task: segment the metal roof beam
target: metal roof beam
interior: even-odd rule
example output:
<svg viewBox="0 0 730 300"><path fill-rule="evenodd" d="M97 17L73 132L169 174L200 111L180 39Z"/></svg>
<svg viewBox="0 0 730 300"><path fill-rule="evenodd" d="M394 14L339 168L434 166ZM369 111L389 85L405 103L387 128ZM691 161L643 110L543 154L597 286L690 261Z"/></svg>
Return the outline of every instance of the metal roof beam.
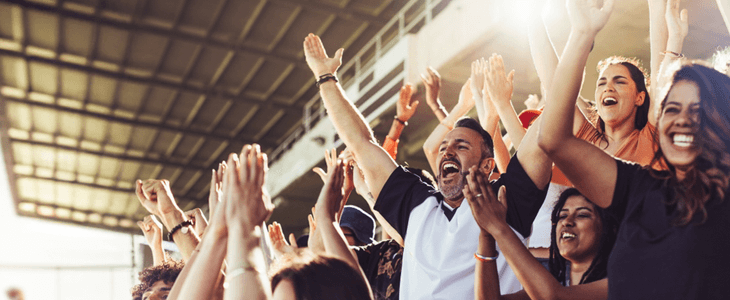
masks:
<svg viewBox="0 0 730 300"><path fill-rule="evenodd" d="M269 60L290 63L296 63L305 68L306 64L302 59L295 57L284 57L272 54L267 52L226 41L222 41L215 39L203 37L183 31L172 30L159 27L152 25L125 22L114 19L91 15L86 14L65 8L40 3L21 0L2 0L5 2L13 3L21 6L25 8L32 9L55 14L65 17L77 19L130 31L138 31L145 32L156 35L165 36L194 43L214 46L226 49L243 52L264 57Z"/></svg>
<svg viewBox="0 0 730 300"><path fill-rule="evenodd" d="M203 94L207 97L214 96L221 96L246 103L261 105L284 110L290 113L303 113L302 109L280 103L276 103L269 101L268 103L262 100L232 95L228 93L221 93L215 90L184 85L177 84L155 78L150 78L135 76L121 72L117 72L86 66L78 65L73 63L42 57L5 49L0 49L0 55L4 55L22 58L29 62L34 61L55 65L60 67L72 69L92 74L96 74L105 76L120 80L124 80L146 85L160 86L183 91Z"/></svg>
<svg viewBox="0 0 730 300"><path fill-rule="evenodd" d="M11 97L4 97L1 99L8 101L26 104L31 106L42 107L60 111L78 114L84 116L98 118L113 122L117 122L134 126L151 127L160 130L166 130L178 133L218 138L224 140L228 140L239 139L246 143L251 143L255 141L254 136L242 136L239 132L234 135L224 135L212 133L207 130L198 130L191 128L182 129L177 127L168 125L164 123L157 123L139 120L134 120L120 117L109 114L105 114L88 111L88 110L72 108L55 104L51 104L23 99L19 99ZM259 142L263 145L268 146L276 146L275 141L264 140Z"/></svg>
<svg viewBox="0 0 730 300"><path fill-rule="evenodd" d="M103 157L108 157L126 161L132 161L157 165L162 165L166 167L179 168L196 171L208 171L207 168L180 163L173 162L166 160L158 160L140 157L116 154L98 151L89 150L75 147L71 147L52 143L29 140L10 138L10 143L23 143L35 146L42 146L88 154Z"/></svg>

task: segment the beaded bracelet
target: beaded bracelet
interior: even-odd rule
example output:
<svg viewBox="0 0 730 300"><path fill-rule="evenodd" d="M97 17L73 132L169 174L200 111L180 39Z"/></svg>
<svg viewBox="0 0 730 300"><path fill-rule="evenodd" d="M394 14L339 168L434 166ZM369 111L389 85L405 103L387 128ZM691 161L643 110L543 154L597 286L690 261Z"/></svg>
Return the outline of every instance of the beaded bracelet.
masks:
<svg viewBox="0 0 730 300"><path fill-rule="evenodd" d="M186 220L177 225L170 230L168 234L168 240L173 241L173 236L175 232L186 226L193 226L193 224L191 220ZM182 232L187 234L187 230L183 230Z"/></svg>

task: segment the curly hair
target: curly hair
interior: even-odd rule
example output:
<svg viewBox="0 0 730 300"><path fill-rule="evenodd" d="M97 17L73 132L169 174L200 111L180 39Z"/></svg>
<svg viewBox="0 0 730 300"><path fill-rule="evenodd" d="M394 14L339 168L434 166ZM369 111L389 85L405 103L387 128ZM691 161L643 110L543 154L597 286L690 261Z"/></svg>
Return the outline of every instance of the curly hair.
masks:
<svg viewBox="0 0 730 300"><path fill-rule="evenodd" d="M289 280L294 287L297 300L325 299L372 299L369 286L358 270L341 260L331 257L316 255L307 249L300 249L293 253L285 255L276 262L271 270L271 290L274 291L278 284L285 280Z"/></svg>
<svg viewBox="0 0 730 300"><path fill-rule="evenodd" d="M585 199L593 204L594 211L601 221L602 225L601 236L599 242L599 250L588 269L586 270L578 284L583 284L593 282L607 277L607 264L610 253L615 243L618 231L619 223L614 216L598 206L588 199ZM551 217L552 226L551 235L551 240L548 265L551 273L559 282L565 284L567 275L566 266L567 260L561 255L557 245L557 235L556 230L560 217L560 213L568 198L575 196L583 196L576 188L570 188L562 192L552 212Z"/></svg>
<svg viewBox="0 0 730 300"><path fill-rule="evenodd" d="M134 300L141 300L144 293L155 283L161 280L167 283L174 283L184 266L183 262L168 261L160 265L154 266L143 269L138 276L141 283L134 286L131 291Z"/></svg>
<svg viewBox="0 0 730 300"><path fill-rule="evenodd" d="M680 183L677 179L675 168L665 160L660 146L655 155L651 164L666 162L669 168L669 172L651 172L655 177L668 180L668 184L674 192L668 204L674 206L678 213L674 223L679 226L687 225L698 213L700 217L697 221L701 224L707 220L707 211L706 206L712 199L721 203L730 184L730 100L730 77L700 62L684 62L674 74L671 82L672 86L681 81L688 81L696 84L700 92L700 102L698 130L694 138L694 143L700 150L694 162L694 166ZM661 103L662 113L659 118L662 118L667 99L668 92Z"/></svg>
<svg viewBox="0 0 730 300"><path fill-rule="evenodd" d="M625 67L629 71L631 79L635 84L638 93L644 92L645 96L643 104L636 108L634 124L636 129L641 130L647 125L651 101L648 89L649 83L649 79L646 75L647 73L638 59L619 56L612 56L600 61L597 65L597 70L599 74L611 65L620 65ZM596 112L593 116L592 123L597 124L598 131L588 141L595 142L601 140L608 146L608 140L605 135L605 123Z"/></svg>

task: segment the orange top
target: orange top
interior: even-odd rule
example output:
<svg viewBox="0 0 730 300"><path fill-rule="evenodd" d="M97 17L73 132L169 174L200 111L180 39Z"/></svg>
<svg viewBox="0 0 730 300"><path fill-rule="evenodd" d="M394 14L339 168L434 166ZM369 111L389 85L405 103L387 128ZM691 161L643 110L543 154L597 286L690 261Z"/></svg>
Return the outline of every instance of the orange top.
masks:
<svg viewBox="0 0 730 300"><path fill-rule="evenodd" d="M400 141L391 139L389 136L386 136L385 140L382 147L383 147L390 156L395 160L396 159L397 151L397 147L399 142Z"/></svg>
<svg viewBox="0 0 730 300"><path fill-rule="evenodd" d="M637 163L643 166L648 166L651 162L657 149L657 145L654 140L654 136L656 128L648 122L642 130L635 130L622 144L614 156L624 160ZM601 140L593 138L598 132L591 122L586 121L575 136L597 146ZM551 182L568 186L573 186L565 176L557 167L553 166L553 173ZM657 169L667 169L662 167L654 167Z"/></svg>

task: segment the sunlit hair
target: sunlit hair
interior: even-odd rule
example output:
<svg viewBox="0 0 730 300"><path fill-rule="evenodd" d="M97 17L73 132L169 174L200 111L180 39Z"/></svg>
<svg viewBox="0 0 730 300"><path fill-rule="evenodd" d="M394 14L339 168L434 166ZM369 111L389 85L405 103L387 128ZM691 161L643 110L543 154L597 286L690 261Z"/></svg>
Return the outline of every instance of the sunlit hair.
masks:
<svg viewBox="0 0 730 300"><path fill-rule="evenodd" d="M678 213L675 225L686 225L698 214L700 224L707 220L707 214L706 205L711 201L722 202L729 185L730 173L730 78L716 70L699 62L685 62L674 74L671 82L672 86L681 81L688 81L696 84L700 92L700 108L698 114L699 121L698 128L693 141L699 152L694 162L694 166L686 175L682 182L677 182L675 168L667 162L669 172L652 172L657 177L669 180L674 191L674 197L668 204L674 206ZM652 164L662 162L664 158L660 147L653 159ZM663 97L661 104L662 113L659 120L663 117L667 96Z"/></svg>
<svg viewBox="0 0 730 300"><path fill-rule="evenodd" d="M607 277L607 264L610 253L616 240L619 224L617 219L603 209L594 204L589 199L585 199L592 204L595 215L600 218L602 225L599 250L588 269L586 270L578 284L584 284L599 280ZM560 220L560 213L568 198L575 196L585 197L575 188L570 188L562 192L556 203L551 216L552 227L551 232L551 239L549 261L549 269L553 276L560 282L566 284L566 265L567 261L560 253L557 243L557 225Z"/></svg>
<svg viewBox="0 0 730 300"><path fill-rule="evenodd" d="M472 118L468 117L462 117L455 123L454 128L468 128L477 132L483 139L483 153L482 158L494 157L494 149L493 140L490 133L486 132L478 121Z"/></svg>
<svg viewBox="0 0 730 300"><path fill-rule="evenodd" d="M607 67L614 65L620 65L626 67L630 74L630 76L636 87L637 93L644 92L644 101L642 105L636 108L634 125L636 129L641 130L645 127L648 122L648 117L651 100L647 86L649 86L649 79L646 75L645 70L641 67L641 63L638 59L619 56L612 56L600 61L597 65L597 70L600 75ZM598 114L594 114L592 122L598 126L598 132L588 140L592 142L603 140L608 146L608 141L605 135L605 124ZM599 102L599 99L594 100Z"/></svg>
<svg viewBox="0 0 730 300"><path fill-rule="evenodd" d="M184 266L184 263L173 261L168 261L160 265L149 267L142 270L139 275L140 284L136 285L132 288L132 296L134 300L141 300L144 293L157 282L162 280L166 283L174 283Z"/></svg>
<svg viewBox="0 0 730 300"><path fill-rule="evenodd" d="M326 299L372 299L370 288L360 272L342 260L330 257L317 255L306 249L299 249L293 253L284 255L275 262L271 271L271 288L273 292L281 281L287 280L291 282L294 287L297 300Z"/></svg>

